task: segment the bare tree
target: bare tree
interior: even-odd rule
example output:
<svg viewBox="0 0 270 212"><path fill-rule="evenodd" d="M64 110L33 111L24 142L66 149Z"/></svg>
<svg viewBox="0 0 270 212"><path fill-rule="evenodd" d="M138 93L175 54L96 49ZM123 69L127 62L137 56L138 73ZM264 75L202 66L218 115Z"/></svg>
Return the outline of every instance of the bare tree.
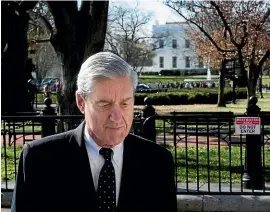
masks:
<svg viewBox="0 0 270 212"><path fill-rule="evenodd" d="M132 66L134 71L141 72L143 66L149 63L155 55L154 50L158 48L154 45L158 39L165 38L165 33L157 36L153 36L146 31L146 27L152 17L151 14L139 11L137 7L133 8L128 7L121 5L116 4L111 7L109 12L108 25L106 36L106 43L105 48L106 48L122 57Z"/></svg>
<svg viewBox="0 0 270 212"><path fill-rule="evenodd" d="M61 63L54 50L50 43L39 43L41 44L36 44L36 50L34 55L33 58L36 69L37 79L41 80L47 76L48 72L52 69L56 67L60 70L59 71L61 70ZM61 77L61 72L60 75Z"/></svg>
<svg viewBox="0 0 270 212"><path fill-rule="evenodd" d="M49 30L46 30L46 26L52 26L52 31L54 28L54 20L46 2L39 1L36 5L32 11L29 11L30 19L29 23L28 36L28 41L30 50L29 53L32 58L35 65L35 71L37 75L37 80L41 80L46 77L47 73L54 67L58 67L60 73L61 67L61 63L50 41L50 37Z"/></svg>
<svg viewBox="0 0 270 212"><path fill-rule="evenodd" d="M53 17L53 21L46 19L45 15L37 18L42 22L43 28L49 36L48 38L37 42L46 42L46 39L50 41L61 61L63 74L62 85L62 94L59 100L60 110L60 114L78 114L79 112L77 108L75 99L76 83L76 78L82 63L91 55L103 50L105 35L107 24L108 7L109 3L108 1L82 1L79 9L77 1L62 2L56 1L47 1L48 7Z"/></svg>
<svg viewBox="0 0 270 212"><path fill-rule="evenodd" d="M255 95L257 80L264 64L270 56L269 18L270 12L269 4L265 1L180 1L166 0L164 3L175 11L189 23L196 27L195 37L200 40L205 47L201 53L207 54L212 58L221 64L224 59L232 58L237 58L240 69L239 76L241 76L242 83L246 82L248 97ZM216 50L213 52L219 57L213 57L212 50Z"/></svg>

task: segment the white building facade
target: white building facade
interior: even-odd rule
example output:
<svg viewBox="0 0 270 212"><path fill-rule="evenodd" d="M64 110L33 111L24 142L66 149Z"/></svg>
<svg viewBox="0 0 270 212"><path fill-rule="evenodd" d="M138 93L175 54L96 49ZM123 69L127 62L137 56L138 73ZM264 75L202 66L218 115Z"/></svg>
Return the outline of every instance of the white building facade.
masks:
<svg viewBox="0 0 270 212"><path fill-rule="evenodd" d="M192 42L189 37L187 33L190 29L188 24L184 22L176 22L172 23L167 23L163 25L152 25L152 35L159 38L155 44L155 51L156 55L153 59L153 67L145 67L143 71L148 71L159 72L162 70L179 70L188 71L201 70L205 69L202 58L198 56L194 50Z"/></svg>

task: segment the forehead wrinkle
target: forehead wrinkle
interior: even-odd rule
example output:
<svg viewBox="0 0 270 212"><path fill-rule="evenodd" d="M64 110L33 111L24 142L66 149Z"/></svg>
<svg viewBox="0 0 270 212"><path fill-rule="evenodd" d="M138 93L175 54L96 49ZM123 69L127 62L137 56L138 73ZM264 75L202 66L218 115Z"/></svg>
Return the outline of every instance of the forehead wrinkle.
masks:
<svg viewBox="0 0 270 212"><path fill-rule="evenodd" d="M94 102L99 103L101 103L106 102L107 104L107 102L110 103L114 102L116 101L111 98L109 99L105 98L101 98L101 99ZM133 99L133 97L126 97L128 98L123 98L119 101L121 102L125 102Z"/></svg>

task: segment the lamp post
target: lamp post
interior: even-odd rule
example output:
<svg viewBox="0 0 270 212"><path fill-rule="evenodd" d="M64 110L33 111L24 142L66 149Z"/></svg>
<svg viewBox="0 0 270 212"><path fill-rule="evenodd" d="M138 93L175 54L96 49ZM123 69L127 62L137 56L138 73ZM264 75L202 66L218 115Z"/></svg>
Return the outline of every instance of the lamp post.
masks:
<svg viewBox="0 0 270 212"><path fill-rule="evenodd" d="M261 148L263 144L263 142L260 134L256 134L252 135L253 134L247 134L246 137L246 148L245 157L246 161L245 165L245 169L244 173L242 177L242 180L244 188L250 189L254 189L259 190L263 189L265 181L263 172L262 161L262 150ZM259 116L261 109L256 105L258 101L257 97L253 96L249 98L247 110L245 114L248 117L259 117L260 115Z"/></svg>

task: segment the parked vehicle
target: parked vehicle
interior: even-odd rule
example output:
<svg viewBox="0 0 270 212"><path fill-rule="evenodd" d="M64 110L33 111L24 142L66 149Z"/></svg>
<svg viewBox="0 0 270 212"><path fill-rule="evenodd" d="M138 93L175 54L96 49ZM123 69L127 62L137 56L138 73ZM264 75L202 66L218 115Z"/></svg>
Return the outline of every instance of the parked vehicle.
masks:
<svg viewBox="0 0 270 212"><path fill-rule="evenodd" d="M136 90L143 90L150 89L150 87L145 84L139 84L136 86Z"/></svg>
<svg viewBox="0 0 270 212"><path fill-rule="evenodd" d="M59 78L44 78L41 83L39 89L41 91L43 91L44 87L44 86L48 84L48 85L50 89L50 91L54 92L56 91L56 87L55 85L57 81L61 81L60 80Z"/></svg>

